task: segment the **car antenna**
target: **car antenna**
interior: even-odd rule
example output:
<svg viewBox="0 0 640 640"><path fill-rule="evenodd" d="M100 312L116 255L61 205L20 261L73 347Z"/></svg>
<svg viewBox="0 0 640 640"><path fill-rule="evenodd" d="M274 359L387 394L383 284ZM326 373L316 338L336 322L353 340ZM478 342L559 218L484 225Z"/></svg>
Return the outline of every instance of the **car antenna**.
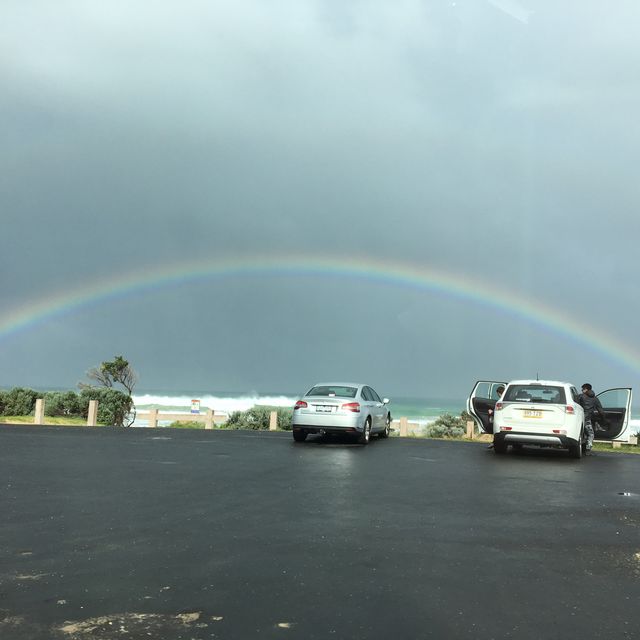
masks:
<svg viewBox="0 0 640 640"><path fill-rule="evenodd" d="M539 372L537 372L536 375L536 381L539 381Z"/></svg>

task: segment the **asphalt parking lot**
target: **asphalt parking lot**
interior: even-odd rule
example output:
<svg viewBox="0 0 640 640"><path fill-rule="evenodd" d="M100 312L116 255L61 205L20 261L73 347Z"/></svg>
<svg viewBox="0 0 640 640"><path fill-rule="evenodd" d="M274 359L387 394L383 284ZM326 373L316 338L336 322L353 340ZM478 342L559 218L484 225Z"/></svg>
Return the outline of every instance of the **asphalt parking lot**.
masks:
<svg viewBox="0 0 640 640"><path fill-rule="evenodd" d="M296 445L287 433L135 429L0 426L0 639L5 640L185 639L314 638L374 639L469 638L477 639L638 638L640 633L640 456L605 452L579 461L554 452L496 456L485 444L390 438L363 447L338 440L312 438Z"/></svg>

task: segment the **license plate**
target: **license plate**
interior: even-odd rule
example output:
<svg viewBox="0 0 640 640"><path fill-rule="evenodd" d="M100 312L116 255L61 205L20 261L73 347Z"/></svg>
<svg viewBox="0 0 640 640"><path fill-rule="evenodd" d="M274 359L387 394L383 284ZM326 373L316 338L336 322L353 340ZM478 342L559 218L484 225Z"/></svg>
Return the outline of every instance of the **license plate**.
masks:
<svg viewBox="0 0 640 640"><path fill-rule="evenodd" d="M541 418L542 416L542 411L536 410L524 410L524 417L527 418Z"/></svg>
<svg viewBox="0 0 640 640"><path fill-rule="evenodd" d="M332 411L332 407L331 406L327 406L320 405L316 406L316 412L330 413Z"/></svg>

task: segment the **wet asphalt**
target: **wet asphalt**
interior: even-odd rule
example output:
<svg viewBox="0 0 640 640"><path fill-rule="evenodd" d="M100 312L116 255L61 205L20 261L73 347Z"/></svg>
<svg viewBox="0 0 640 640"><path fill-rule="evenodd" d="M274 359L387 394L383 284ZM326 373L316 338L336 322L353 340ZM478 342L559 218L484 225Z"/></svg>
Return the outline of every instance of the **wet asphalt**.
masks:
<svg viewBox="0 0 640 640"><path fill-rule="evenodd" d="M557 452L496 455L485 444L391 438L360 446L346 441L315 438L296 444L288 433L135 429L0 426L0 639L5 640L187 639L314 638L372 639L640 638L640 456L605 452L579 461Z"/></svg>

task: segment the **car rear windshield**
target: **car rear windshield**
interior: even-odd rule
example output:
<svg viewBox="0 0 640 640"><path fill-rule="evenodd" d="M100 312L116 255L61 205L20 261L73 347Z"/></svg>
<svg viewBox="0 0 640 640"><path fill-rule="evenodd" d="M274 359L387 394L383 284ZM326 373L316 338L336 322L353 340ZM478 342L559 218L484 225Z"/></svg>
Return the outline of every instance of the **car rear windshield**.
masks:
<svg viewBox="0 0 640 640"><path fill-rule="evenodd" d="M517 402L530 402L543 403L566 404L565 388L558 386L536 385L510 385L507 390L502 401Z"/></svg>
<svg viewBox="0 0 640 640"><path fill-rule="evenodd" d="M307 396L321 396L330 397L353 398L356 396L357 391L357 387L334 385L324 385L322 386L316 386L306 393Z"/></svg>

